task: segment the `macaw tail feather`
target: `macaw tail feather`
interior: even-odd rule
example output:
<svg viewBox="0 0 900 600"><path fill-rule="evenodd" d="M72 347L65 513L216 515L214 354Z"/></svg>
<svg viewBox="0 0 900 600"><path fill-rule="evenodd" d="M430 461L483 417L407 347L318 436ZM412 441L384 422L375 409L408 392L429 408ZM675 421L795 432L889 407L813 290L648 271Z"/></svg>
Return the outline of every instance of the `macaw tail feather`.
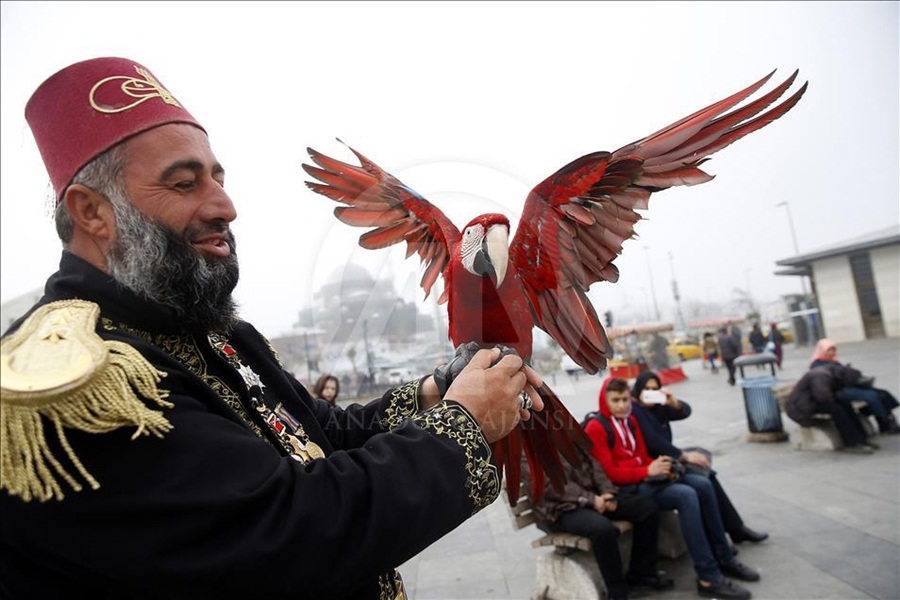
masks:
<svg viewBox="0 0 900 600"><path fill-rule="evenodd" d="M580 465L582 460L576 446L589 450L592 443L579 424L546 383L536 390L545 404L541 412L533 412L530 420L521 422L509 435L494 444L494 458L506 481L507 496L511 506L515 506L518 499L522 473L523 452L528 465L528 474L530 481L530 495L534 503L541 502L545 489L545 479L557 491L562 492L567 480L562 459L574 466Z"/></svg>

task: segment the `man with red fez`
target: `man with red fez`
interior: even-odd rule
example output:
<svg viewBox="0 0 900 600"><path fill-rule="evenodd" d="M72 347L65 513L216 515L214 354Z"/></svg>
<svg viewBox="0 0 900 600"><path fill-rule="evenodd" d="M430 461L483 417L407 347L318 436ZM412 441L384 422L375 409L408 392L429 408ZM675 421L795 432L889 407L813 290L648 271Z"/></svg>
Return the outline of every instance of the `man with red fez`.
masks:
<svg viewBox="0 0 900 600"><path fill-rule="evenodd" d="M396 568L497 498L500 483L489 446L529 416L522 393L543 407L533 389L541 381L517 356L486 349L435 371L450 384L442 398L432 375L389 391L382 398L343 409L318 402L282 367L267 340L239 316L231 293L239 278L232 223L238 216L205 130L149 70L129 59L99 58L74 64L49 77L34 93L25 111L57 196L56 225L63 247L59 270L47 280L44 297L2 338L0 436L0 598L121 597L402 598L403 586Z"/></svg>

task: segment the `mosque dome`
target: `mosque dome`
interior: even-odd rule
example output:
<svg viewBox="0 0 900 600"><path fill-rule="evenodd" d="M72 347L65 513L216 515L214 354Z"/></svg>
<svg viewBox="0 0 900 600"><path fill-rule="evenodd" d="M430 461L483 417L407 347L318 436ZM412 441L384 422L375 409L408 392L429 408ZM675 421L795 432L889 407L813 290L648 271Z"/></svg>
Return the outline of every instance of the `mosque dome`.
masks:
<svg viewBox="0 0 900 600"><path fill-rule="evenodd" d="M347 263L334 269L328 278L326 285L339 284L365 286L370 288L374 283L374 279L367 269L355 263Z"/></svg>

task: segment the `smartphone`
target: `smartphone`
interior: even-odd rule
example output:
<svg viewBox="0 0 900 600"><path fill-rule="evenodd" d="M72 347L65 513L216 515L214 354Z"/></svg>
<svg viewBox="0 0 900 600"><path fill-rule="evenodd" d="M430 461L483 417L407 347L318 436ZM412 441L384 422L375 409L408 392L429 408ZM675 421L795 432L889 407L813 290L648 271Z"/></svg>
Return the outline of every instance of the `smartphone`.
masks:
<svg viewBox="0 0 900 600"><path fill-rule="evenodd" d="M667 395L658 390L643 390L641 394L641 400L646 404L665 404L667 399Z"/></svg>

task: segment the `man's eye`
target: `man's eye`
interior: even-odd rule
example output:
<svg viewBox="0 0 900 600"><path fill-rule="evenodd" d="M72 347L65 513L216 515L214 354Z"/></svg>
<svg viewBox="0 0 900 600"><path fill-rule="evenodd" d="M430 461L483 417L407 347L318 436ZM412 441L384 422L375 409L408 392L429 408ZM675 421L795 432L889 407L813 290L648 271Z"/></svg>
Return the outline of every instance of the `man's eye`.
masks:
<svg viewBox="0 0 900 600"><path fill-rule="evenodd" d="M174 186L177 190L184 191L188 191L194 187L194 181L182 181L175 184Z"/></svg>

